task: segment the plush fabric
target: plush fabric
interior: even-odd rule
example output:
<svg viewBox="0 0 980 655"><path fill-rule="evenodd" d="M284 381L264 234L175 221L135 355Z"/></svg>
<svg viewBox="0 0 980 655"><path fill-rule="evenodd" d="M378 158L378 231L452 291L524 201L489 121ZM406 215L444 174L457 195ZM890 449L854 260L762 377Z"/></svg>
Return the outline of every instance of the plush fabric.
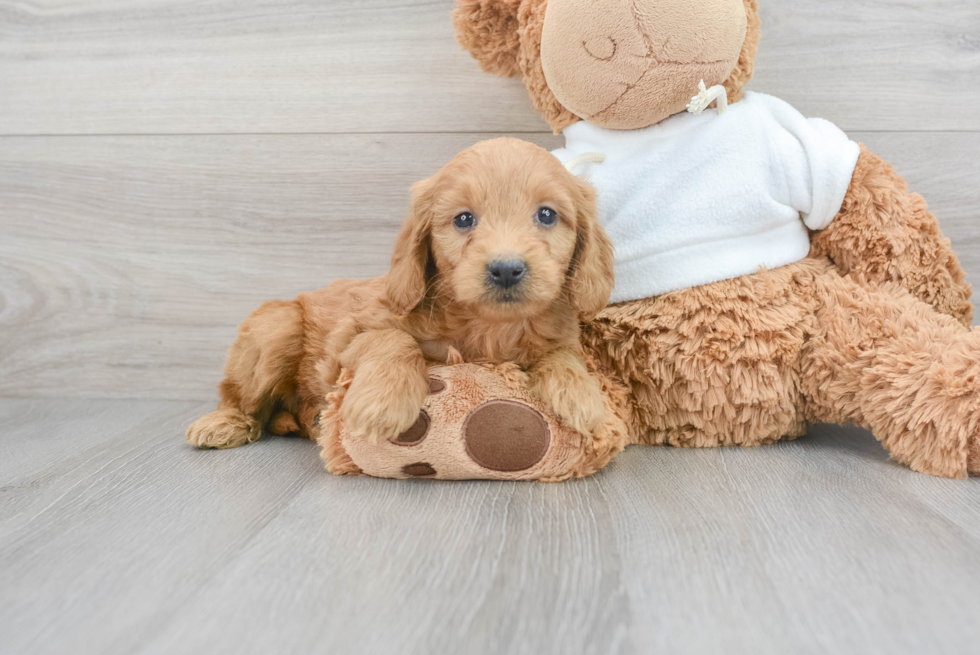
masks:
<svg viewBox="0 0 980 655"><path fill-rule="evenodd" d="M544 29L548 0L458 0L453 15L457 39L462 46L471 52L486 72L506 76L521 76L533 105L549 124L556 134L569 125L582 119L556 98L547 81L541 55L542 34ZM752 76L761 32L757 0L732 0L736 6L741 2L746 18L744 37L737 59L727 78L722 83L726 88L730 103L742 98L742 89ZM620 127L642 127L658 122L652 115L637 123ZM689 93L670 102L680 112L689 98ZM602 8L613 6L608 2L586 2ZM698 79L692 85L685 83L684 88L696 88ZM638 102L631 105L642 112L642 105ZM672 0L683 5L688 1ZM712 76L705 77L706 84ZM650 3L634 3L638 6Z"/></svg>
<svg viewBox="0 0 980 655"><path fill-rule="evenodd" d="M337 391L330 395L317 423L320 432L313 435L320 445L328 470L339 475L368 475L397 478L538 480L553 481L589 475L606 465L627 443L626 427L612 404L625 393L614 388L614 383L598 374L607 398L606 422L591 440L561 424L528 389L528 376L515 365L488 365L461 364L453 366L434 366L429 369L430 390L419 420L410 432L394 440L375 444L351 436L340 419L340 410L352 377L342 372Z"/></svg>
<svg viewBox="0 0 980 655"><path fill-rule="evenodd" d="M454 19L460 43L472 53L479 62L484 71L496 75L510 77L519 73L518 56L520 48L520 27L516 16L523 0L473 0L460 5L454 13Z"/></svg>
<svg viewBox="0 0 980 655"><path fill-rule="evenodd" d="M583 153L602 153L606 161L579 165L575 171L596 187L600 221L614 243L616 256L614 302L650 297L791 264L809 255L809 230L825 229L840 210L858 158L859 147L830 122L806 118L782 100L762 94L746 92L744 99L720 116L714 108L697 115L685 112L639 130L609 130L582 121L565 128L566 147L553 152L563 163Z"/></svg>
<svg viewBox="0 0 980 655"><path fill-rule="evenodd" d="M871 429L896 459L924 473L959 478L967 476L969 446L976 443L980 422L980 330L968 330L952 317L939 313L895 283L869 288L839 274L825 257L812 257L777 269L644 300L612 305L584 329L583 340L606 374L620 378L631 391L618 413L630 418L630 433L635 443L689 447L756 446L802 435L809 424L820 422L854 423Z"/></svg>
<svg viewBox="0 0 980 655"><path fill-rule="evenodd" d="M970 301L972 289L948 239L943 236L935 216L930 212L922 196L908 192L907 185L890 164L863 148L840 212L828 228L812 234L812 255L831 259L839 274L851 277L867 285L896 282L939 312L952 316L967 328L972 324L975 309Z"/></svg>
<svg viewBox="0 0 980 655"><path fill-rule="evenodd" d="M606 128L629 129L651 125L683 110L690 89L696 89L700 80L711 86L724 82L735 68L746 33L747 17L741 0L661 0L655 3L635 3L628 0L549 0L542 29L540 59L548 86L560 103L582 119Z"/></svg>

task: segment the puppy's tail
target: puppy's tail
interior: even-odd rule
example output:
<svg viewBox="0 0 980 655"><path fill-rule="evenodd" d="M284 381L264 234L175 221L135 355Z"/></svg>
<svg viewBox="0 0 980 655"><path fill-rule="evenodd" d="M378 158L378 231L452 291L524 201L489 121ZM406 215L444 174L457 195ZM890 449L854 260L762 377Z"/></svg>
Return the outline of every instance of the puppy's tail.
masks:
<svg viewBox="0 0 980 655"><path fill-rule="evenodd" d="M189 443L201 447L230 448L257 441L276 409L276 433L285 427L281 419L283 413L291 413L285 401L297 397L297 379L299 363L303 352L303 312L298 302L271 301L263 304L241 324L237 340L230 350L225 370L225 378L219 386L222 399L218 410L200 418L188 428L186 436Z"/></svg>

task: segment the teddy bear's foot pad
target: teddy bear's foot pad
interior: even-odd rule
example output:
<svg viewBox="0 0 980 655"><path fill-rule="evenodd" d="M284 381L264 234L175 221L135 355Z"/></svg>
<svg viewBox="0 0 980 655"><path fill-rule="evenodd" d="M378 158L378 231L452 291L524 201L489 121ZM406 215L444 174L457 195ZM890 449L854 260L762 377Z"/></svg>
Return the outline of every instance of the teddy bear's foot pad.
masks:
<svg viewBox="0 0 980 655"><path fill-rule="evenodd" d="M509 400L496 399L485 402L472 411L465 419L462 430L467 453L477 464L494 471L509 472L529 469L544 458L549 448L551 439L548 423L542 414L526 405Z"/></svg>

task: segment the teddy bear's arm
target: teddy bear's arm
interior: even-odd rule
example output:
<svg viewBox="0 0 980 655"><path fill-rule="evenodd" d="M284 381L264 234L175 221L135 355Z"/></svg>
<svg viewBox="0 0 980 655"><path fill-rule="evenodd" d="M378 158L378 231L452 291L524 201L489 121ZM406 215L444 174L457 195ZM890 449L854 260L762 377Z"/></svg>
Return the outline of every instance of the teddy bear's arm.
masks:
<svg viewBox="0 0 980 655"><path fill-rule="evenodd" d="M863 145L851 183L840 212L827 229L813 233L811 255L829 257L842 275L849 275L861 284L879 285L886 282L899 282L914 296L931 305L938 311L952 316L967 327L972 324L971 286L965 282L965 274L947 238L943 236L935 216L928 211L926 202L920 195L909 193L906 183L886 161L868 151Z"/></svg>

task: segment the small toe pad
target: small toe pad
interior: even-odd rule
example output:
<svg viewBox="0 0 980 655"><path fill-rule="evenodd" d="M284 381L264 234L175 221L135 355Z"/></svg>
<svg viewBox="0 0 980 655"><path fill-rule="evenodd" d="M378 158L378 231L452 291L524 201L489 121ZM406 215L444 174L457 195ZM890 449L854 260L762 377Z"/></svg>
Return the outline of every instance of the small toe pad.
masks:
<svg viewBox="0 0 980 655"><path fill-rule="evenodd" d="M436 471L433 466L425 462L418 462L416 463L408 464L402 467L402 472L406 475L413 477L425 477L435 475Z"/></svg>
<svg viewBox="0 0 980 655"><path fill-rule="evenodd" d="M430 425L430 418L426 412L422 409L416 422L407 430L398 435L393 441L396 445L407 446L413 446L422 442L427 435Z"/></svg>

